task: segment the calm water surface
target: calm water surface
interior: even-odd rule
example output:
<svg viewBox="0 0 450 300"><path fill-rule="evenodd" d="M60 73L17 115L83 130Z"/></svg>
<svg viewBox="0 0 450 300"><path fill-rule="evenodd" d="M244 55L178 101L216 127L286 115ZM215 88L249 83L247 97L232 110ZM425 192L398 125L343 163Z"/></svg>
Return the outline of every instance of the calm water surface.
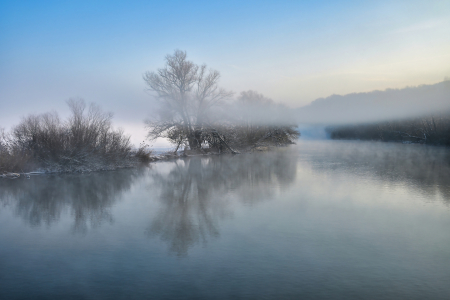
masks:
<svg viewBox="0 0 450 300"><path fill-rule="evenodd" d="M450 299L450 150L444 148L382 143L328 142L301 142L295 146L268 153L198 157L168 162L158 162L146 168L79 175L34 176L30 179L0 180L0 299L338 299Z"/></svg>

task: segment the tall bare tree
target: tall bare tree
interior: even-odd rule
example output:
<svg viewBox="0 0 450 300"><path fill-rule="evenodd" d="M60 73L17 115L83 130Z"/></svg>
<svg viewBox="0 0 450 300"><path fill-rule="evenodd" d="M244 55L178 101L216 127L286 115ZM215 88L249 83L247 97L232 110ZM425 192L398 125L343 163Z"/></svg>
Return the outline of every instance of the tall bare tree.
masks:
<svg viewBox="0 0 450 300"><path fill-rule="evenodd" d="M233 94L218 87L218 82L220 78L220 73L215 70L207 70L206 64L199 66L188 60L185 51L177 50L171 55L167 55L165 59L166 63L164 67L154 72L146 72L143 77L150 91L156 93L155 97L159 104L159 108L157 114L151 119L146 121L147 128L149 129L148 136L151 140L160 137L165 137L177 144L177 149L182 143L187 143L191 149L197 149L201 147L202 139L201 140L202 132L205 128L211 122L209 113L212 108L221 104L223 100L231 96Z"/></svg>

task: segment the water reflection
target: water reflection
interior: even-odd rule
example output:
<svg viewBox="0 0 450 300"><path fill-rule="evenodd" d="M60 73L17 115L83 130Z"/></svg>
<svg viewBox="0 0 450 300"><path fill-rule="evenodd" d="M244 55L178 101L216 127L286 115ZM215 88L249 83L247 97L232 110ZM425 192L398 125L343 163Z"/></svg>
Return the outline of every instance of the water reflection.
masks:
<svg viewBox="0 0 450 300"><path fill-rule="evenodd" d="M343 172L349 175L361 175L365 178L375 177L389 185L404 185L414 189L428 199L432 196L440 196L446 204L450 204L450 149L444 147L374 142L346 142L327 141L323 142L301 142L298 148L302 156L307 156L309 163L314 170L322 172Z"/></svg>
<svg viewBox="0 0 450 300"><path fill-rule="evenodd" d="M30 179L0 180L0 202L5 206L11 206L16 214L32 226L51 225L59 221L63 212L69 212L73 219L73 230L77 232L86 232L89 226L94 227L99 225L103 222L113 222L113 217L108 209L121 197L122 193L130 189L131 183L143 172L142 168L115 172L105 172L77 175L34 176Z"/></svg>
<svg viewBox="0 0 450 300"><path fill-rule="evenodd" d="M183 256L193 244L206 243L208 239L218 237L220 232L219 221L233 216L233 206L229 203L236 202L250 206L275 197L277 193L295 183L297 168L310 168L318 174L333 173L334 178L338 176L357 176L361 179L373 178L387 185L402 185L420 194L427 201L438 195L448 206L450 202L450 152L448 148L369 142L333 142L304 142L295 147L282 148L272 152L227 156L195 157L173 162L157 163L147 174L147 169L136 169L76 175L35 176L30 179L0 180L0 205L5 209L9 209L32 226L51 226L64 218L70 218L74 232L83 232L104 222L114 222L111 209L139 178L151 177L151 188L145 192L152 199L157 198L159 205L158 212L146 230L147 235L157 236L168 243L170 251ZM164 168L170 165L170 171Z"/></svg>
<svg viewBox="0 0 450 300"><path fill-rule="evenodd" d="M447 203L450 184L448 149L377 143L308 142L274 152L232 156L198 157L154 164L150 169L71 175L33 177L29 180L0 180L0 299L6 299L39 298L57 299L69 294L79 298L123 298L150 299L186 297L215 299L224 298L329 299L334 298L447 299L450 292L448 285L450 249L450 210L439 202L427 206L421 201L434 201L433 194L442 195ZM90 231L85 235L67 234L71 227L77 231ZM115 221L112 225L90 230L92 226ZM37 229L23 226L22 218L29 225L42 227ZM178 259L177 255L182 256L189 253L189 259ZM202 243L208 243L208 247L201 250ZM46 226L51 226L51 230L40 230Z"/></svg>
<svg viewBox="0 0 450 300"><path fill-rule="evenodd" d="M206 243L209 238L216 238L219 234L219 220L232 215L229 203L236 200L247 205L252 205L264 200L272 198L275 193L295 182L296 172L296 157L287 149L279 149L278 151L267 153L232 156L204 157L196 157L177 161L168 174L162 174L156 167L152 173L153 181L152 190L160 190L159 199L161 203L160 210L152 221L147 231L150 236L158 236L169 244L169 250L179 255L186 255L190 246L199 243Z"/></svg>

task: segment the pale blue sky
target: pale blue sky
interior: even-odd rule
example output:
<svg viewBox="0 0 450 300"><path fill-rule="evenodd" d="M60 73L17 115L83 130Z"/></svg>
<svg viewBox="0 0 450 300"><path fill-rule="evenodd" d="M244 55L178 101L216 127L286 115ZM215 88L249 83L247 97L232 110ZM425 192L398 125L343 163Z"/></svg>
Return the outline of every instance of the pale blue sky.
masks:
<svg viewBox="0 0 450 300"><path fill-rule="evenodd" d="M143 121L151 107L142 77L143 72L163 66L165 55L177 49L186 50L190 59L198 63L204 63L222 73L221 86L238 93L249 89L256 90L275 100L297 107L307 104L319 97L440 82L450 74L450 1L408 1L106 1L0 1L0 126L7 128L18 122L23 115L54 110L65 113L65 100L74 96L99 103L104 109L115 113L115 122L140 139L143 134Z"/></svg>

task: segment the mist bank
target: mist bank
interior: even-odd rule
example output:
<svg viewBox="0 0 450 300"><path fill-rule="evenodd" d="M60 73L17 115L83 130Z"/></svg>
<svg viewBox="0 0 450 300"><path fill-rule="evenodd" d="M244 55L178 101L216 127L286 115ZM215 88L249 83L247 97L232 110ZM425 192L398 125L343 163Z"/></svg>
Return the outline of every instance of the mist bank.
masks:
<svg viewBox="0 0 450 300"><path fill-rule="evenodd" d="M420 117L389 121L378 122L353 125L345 125L329 126L326 129L331 139L364 140L369 140L388 141L408 143L417 143L435 145L450 146L450 113L436 113Z"/></svg>
<svg viewBox="0 0 450 300"><path fill-rule="evenodd" d="M433 85L422 85L415 87L408 87L401 89L387 89L383 91L374 91L366 93L356 93L345 95L334 95L324 98L320 98L314 101L309 105L299 108L297 111L296 117L299 123L308 124L338 125L361 124L397 120L404 120L439 114L443 112L450 112L450 81L447 80Z"/></svg>
<svg viewBox="0 0 450 300"><path fill-rule="evenodd" d="M250 122L257 125L282 126L296 124L308 127L363 124L428 117L434 115L441 115L446 112L450 113L450 79L442 82L430 85L422 85L414 87L407 87L400 89L387 89L383 91L378 90L365 93L355 93L344 95L333 95L315 100L309 105L298 108L292 108L252 91L243 92L235 99L231 98L220 106L213 107L209 112L212 119L224 119L235 124L244 125Z"/></svg>

